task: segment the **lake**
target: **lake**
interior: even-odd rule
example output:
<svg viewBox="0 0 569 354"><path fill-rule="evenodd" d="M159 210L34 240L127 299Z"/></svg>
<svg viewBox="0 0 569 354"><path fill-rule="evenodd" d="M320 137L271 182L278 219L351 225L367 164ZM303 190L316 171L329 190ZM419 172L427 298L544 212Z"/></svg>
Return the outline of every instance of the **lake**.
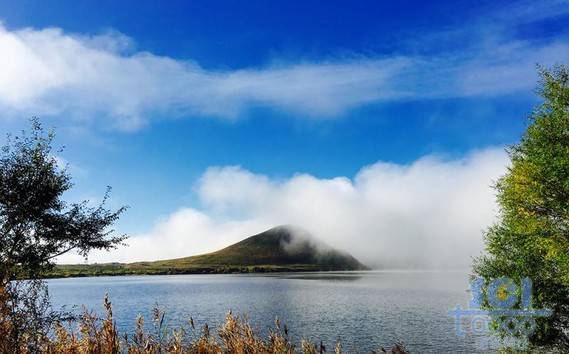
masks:
<svg viewBox="0 0 569 354"><path fill-rule="evenodd" d="M171 327L185 322L192 316L197 325L209 324L212 328L221 323L229 310L236 314L246 314L255 328L264 333L277 317L288 327L295 338L322 339L330 350L338 338L342 341L344 349L356 349L360 353L401 340L411 352L430 353L452 352L457 353L488 352L488 335L484 333L471 334L461 337L456 336L454 319L447 314L458 305L464 308L469 303L468 274L459 272L431 272L379 271L375 272L353 272L262 274L141 276L77 278L49 280L50 295L55 306L84 305L101 313L103 296L108 292L113 305L114 316L121 331L132 331L139 312L150 322L152 308L157 305L166 312L166 319Z"/></svg>

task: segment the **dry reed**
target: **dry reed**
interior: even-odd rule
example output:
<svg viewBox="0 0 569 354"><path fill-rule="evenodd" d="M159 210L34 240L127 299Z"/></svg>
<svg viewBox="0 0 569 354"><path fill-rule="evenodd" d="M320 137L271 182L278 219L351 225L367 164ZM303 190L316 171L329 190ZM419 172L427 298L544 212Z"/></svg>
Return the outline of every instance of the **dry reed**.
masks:
<svg viewBox="0 0 569 354"><path fill-rule="evenodd" d="M228 313L223 324L217 330L217 335L212 335L207 324L199 331L195 330L194 321L190 318L187 329L182 328L170 330L164 327L164 313L157 309L153 311L152 322L154 330L146 330L142 316L138 317L134 332L130 335L119 335L113 316L112 307L108 297L104 297L104 304L106 315L101 319L85 309L81 317L70 325L54 322L51 335L44 337L39 347L28 347L24 336L16 347L9 342L11 333L14 329L7 316L0 316L0 353L5 354L21 353L86 354L111 354L118 353L141 354L156 354L163 353L180 354L184 353L209 354L225 353L238 354L271 354L304 353L308 354L325 353L327 349L321 341L318 345L303 339L298 347L293 344L286 327L277 320L265 339L256 333L246 319ZM406 352L402 345L396 344L389 352L396 354L402 354ZM338 354L343 353L341 344L339 341L330 351ZM388 353L385 349L381 348L373 353Z"/></svg>

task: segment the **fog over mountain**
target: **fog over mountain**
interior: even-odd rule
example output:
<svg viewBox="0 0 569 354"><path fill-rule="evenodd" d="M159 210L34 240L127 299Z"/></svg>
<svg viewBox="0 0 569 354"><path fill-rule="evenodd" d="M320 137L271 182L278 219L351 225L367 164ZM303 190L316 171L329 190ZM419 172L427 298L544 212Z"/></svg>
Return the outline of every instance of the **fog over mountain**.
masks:
<svg viewBox="0 0 569 354"><path fill-rule="evenodd" d="M501 147L473 152L461 159L446 159L435 156L426 156L408 165L379 162L362 168L354 178L342 177L323 179L305 174L298 174L286 179L275 179L235 166L209 168L194 187L203 206L199 209L185 207L157 222L154 228L145 234L133 235L127 242L130 246L121 248L110 253L95 253L89 258L89 262L154 260L181 257L214 251L254 234L280 224L298 225L333 247L350 252L367 265L391 268L466 268L471 262L471 257L478 255L482 249L482 231L492 223L496 214L494 193L490 186L506 169L506 155ZM82 262L79 257L69 256L58 261L62 262Z"/></svg>

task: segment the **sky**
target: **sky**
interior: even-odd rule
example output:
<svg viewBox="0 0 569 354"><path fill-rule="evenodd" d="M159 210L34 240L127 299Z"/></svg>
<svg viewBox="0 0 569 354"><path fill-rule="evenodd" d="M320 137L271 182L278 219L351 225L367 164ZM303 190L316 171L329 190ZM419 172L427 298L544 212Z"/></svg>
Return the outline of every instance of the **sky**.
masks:
<svg viewBox="0 0 569 354"><path fill-rule="evenodd" d="M57 129L56 145L66 147L57 157L71 172L75 186L65 196L68 201L90 200L93 205L100 201L108 184L113 188L108 207L130 206L116 226L117 232L129 234L128 246L110 253L94 252L87 262L151 260L209 252L275 225L298 224L330 245L347 250L371 265L389 267L467 267L482 250L482 231L493 223L498 212L491 184L506 171L508 161L503 149L519 140L536 103L537 67L569 62L569 2L565 0L539 1L269 1L0 1L0 142L4 143L6 134L26 129L29 117L38 116L45 126ZM79 256L67 255L60 262L84 262Z"/></svg>

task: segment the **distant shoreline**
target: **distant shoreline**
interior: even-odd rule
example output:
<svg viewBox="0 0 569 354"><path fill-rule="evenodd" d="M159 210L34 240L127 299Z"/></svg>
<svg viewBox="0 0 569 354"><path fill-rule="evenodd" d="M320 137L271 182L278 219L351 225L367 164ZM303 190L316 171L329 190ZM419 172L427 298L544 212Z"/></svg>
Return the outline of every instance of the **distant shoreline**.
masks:
<svg viewBox="0 0 569 354"><path fill-rule="evenodd" d="M334 272L357 273L362 272L407 273L462 273L467 274L471 271L467 269L404 269L362 269L358 270L350 269L319 269L298 267L276 266L258 266L252 268L262 268L253 270L245 269L250 267L244 266L242 267L231 267L224 269L208 269L211 267L206 267L198 269L168 271L146 272L133 272L129 271L121 272L99 272L88 274L84 272L72 273L68 273L64 270L55 270L44 275L43 279L58 279L75 278L119 276L149 276L172 275L205 275L209 274L213 275L220 274L259 274L282 273L300 273L323 272ZM55 267L84 267L97 266L99 265L62 265Z"/></svg>
<svg viewBox="0 0 569 354"><path fill-rule="evenodd" d="M54 269L44 274L43 278L48 279L89 277L116 276L149 275L176 275L199 274L240 274L263 273L311 272L338 271L357 271L359 270L331 267L327 267L311 264L277 265L242 265L197 266L185 268L154 268L134 267L130 264L113 264L71 265L56 265ZM370 269L360 269L363 270L372 270Z"/></svg>

